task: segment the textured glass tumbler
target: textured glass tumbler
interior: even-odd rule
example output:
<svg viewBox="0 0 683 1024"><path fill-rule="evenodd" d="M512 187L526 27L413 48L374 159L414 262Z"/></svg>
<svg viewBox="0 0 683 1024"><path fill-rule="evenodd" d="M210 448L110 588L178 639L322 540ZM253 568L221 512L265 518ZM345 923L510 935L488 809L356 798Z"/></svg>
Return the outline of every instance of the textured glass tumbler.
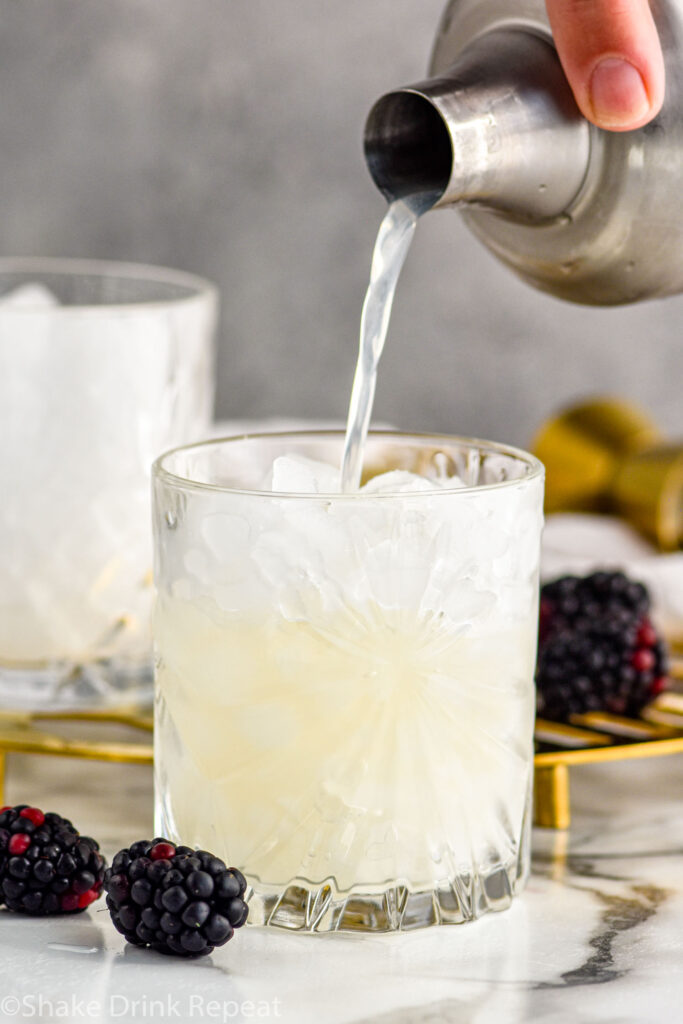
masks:
<svg viewBox="0 0 683 1024"><path fill-rule="evenodd" d="M211 417L213 397L213 343L217 298L213 285L184 273L142 266L88 261L0 259L0 600L0 705L30 708L96 707L152 699L150 475L152 460L170 446L201 438Z"/></svg>
<svg viewBox="0 0 683 1024"><path fill-rule="evenodd" d="M437 480L458 475L464 486L391 493L318 494L276 493L267 489L271 465L280 455L297 454L339 466L344 437L332 433L257 436L186 447L162 456L154 467L156 713L155 734L157 832L184 844L210 849L244 872L249 882L250 922L306 931L389 931L465 921L508 906L528 872L539 550L542 524L543 469L532 456L490 443L442 437L371 433L365 456L366 478L396 468Z"/></svg>

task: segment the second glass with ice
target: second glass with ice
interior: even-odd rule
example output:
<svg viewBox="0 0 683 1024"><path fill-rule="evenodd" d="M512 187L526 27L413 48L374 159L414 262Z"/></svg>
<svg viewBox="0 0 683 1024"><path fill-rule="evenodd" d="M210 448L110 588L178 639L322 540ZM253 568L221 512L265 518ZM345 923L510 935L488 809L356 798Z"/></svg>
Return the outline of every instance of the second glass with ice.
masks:
<svg viewBox="0 0 683 1024"><path fill-rule="evenodd" d="M252 889L250 921L303 930L392 930L463 921L508 905L528 874L535 654L543 475L539 462L517 449L454 438L373 434L365 447L364 485L352 493L340 494L341 433L265 436L212 442L171 451L155 465L157 720L156 735L157 829L175 840L210 849L244 872Z"/></svg>

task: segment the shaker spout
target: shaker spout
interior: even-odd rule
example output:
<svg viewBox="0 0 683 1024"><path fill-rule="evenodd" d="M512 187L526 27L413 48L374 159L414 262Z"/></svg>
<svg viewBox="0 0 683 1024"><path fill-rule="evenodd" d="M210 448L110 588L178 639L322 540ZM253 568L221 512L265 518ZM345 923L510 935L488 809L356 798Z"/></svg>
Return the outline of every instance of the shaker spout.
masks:
<svg viewBox="0 0 683 1024"><path fill-rule="evenodd" d="M419 214L427 209L454 206L481 243L525 282L562 300L593 306L614 306L683 292L683 208L680 199L683 182L683 0L658 0L652 7L666 67L667 95L658 117L642 128L626 132L601 131L581 116L553 44L545 0L448 0L437 33L429 65L429 79L382 96L369 113L364 132L365 154L371 176L387 200L403 199Z"/></svg>
<svg viewBox="0 0 683 1024"><path fill-rule="evenodd" d="M445 74L386 94L375 103L366 121L364 142L366 162L375 183L389 201L419 196L423 209L454 204L480 205L525 221L545 221L565 214L580 191L589 164L591 129L579 112L551 42L539 35L517 29L498 29L484 34L467 48Z"/></svg>
<svg viewBox="0 0 683 1024"><path fill-rule="evenodd" d="M364 143L366 162L375 183L388 201L422 195L426 197L425 204L434 205L443 197L452 175L453 159L452 139L447 124L429 96L419 88L406 88L390 93L378 100L370 112L366 126Z"/></svg>

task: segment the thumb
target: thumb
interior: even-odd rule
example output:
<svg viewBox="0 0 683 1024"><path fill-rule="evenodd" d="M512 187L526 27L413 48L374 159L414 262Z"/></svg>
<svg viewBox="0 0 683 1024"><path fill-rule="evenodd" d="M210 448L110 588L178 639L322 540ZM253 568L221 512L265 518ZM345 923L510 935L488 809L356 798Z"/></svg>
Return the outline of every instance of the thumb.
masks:
<svg viewBox="0 0 683 1024"><path fill-rule="evenodd" d="M549 18L559 56L579 107L586 118L602 128L619 131L639 128L653 118L661 107L664 95L664 65L657 32L647 0L546 0Z"/></svg>

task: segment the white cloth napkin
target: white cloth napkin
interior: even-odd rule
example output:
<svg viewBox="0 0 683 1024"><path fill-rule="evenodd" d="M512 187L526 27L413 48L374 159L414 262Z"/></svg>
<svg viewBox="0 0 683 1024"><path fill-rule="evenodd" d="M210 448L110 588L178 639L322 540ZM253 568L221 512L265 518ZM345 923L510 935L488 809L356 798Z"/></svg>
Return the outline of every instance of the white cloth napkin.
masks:
<svg viewBox="0 0 683 1024"><path fill-rule="evenodd" d="M619 569L648 586L653 602L653 615L660 628L673 635L683 635L683 552L661 553L624 521L611 516L584 514L557 514L548 516L543 538L541 570L544 581L566 574L583 575L599 569Z"/></svg>

